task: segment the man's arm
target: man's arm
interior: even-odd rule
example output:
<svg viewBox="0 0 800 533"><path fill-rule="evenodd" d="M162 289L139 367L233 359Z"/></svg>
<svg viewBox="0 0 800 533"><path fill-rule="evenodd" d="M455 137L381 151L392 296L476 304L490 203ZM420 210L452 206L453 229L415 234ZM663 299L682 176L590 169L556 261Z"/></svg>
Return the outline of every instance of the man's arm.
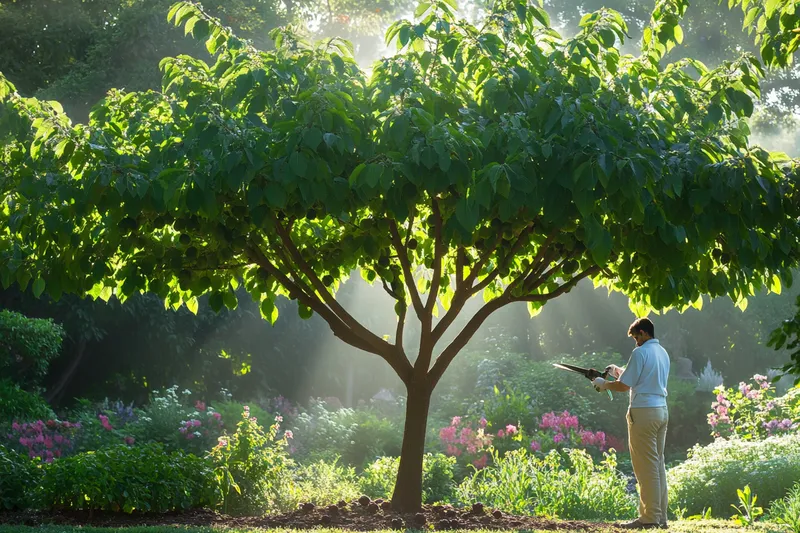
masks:
<svg viewBox="0 0 800 533"><path fill-rule="evenodd" d="M619 381L606 381L607 389L616 392L626 392L630 390L629 386Z"/></svg>

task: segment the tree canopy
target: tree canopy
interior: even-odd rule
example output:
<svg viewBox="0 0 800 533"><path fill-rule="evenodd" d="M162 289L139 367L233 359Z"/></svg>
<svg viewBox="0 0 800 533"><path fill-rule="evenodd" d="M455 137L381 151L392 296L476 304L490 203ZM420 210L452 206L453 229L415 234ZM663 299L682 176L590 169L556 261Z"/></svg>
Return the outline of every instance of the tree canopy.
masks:
<svg viewBox="0 0 800 533"><path fill-rule="evenodd" d="M72 124L58 104L19 96L10 81L0 80L0 281L57 297L66 292L124 299L146 289L173 305L197 309L199 295L208 294L211 308L235 308L240 284L258 303L266 320L277 320L276 296L297 299L301 316L320 315L344 342L385 359L408 388L408 412L395 504L408 509L419 507L425 423L431 392L457 353L491 313L513 302L527 302L532 315L585 278L629 296L636 312L702 305L702 295L729 296L743 307L756 290L789 281L797 260L799 211L796 162L749 144L747 123L764 71L752 54L711 69L690 58L662 66L663 56L681 40L682 1L660 0L645 31L641 55L624 55L618 50L628 30L620 14L605 8L583 16L579 35L564 40L551 27L542 7L524 0L498 0L480 26L455 18L455 0L420 2L413 21L399 21L388 28L387 41L397 43L398 55L377 62L369 75L356 66L349 43L333 38L309 45L290 31L274 31L275 50L259 51L192 2L178 2L168 18L205 43L214 62L187 56L164 59L162 92L112 92L92 110L88 124ZM398 321L395 335L381 338L354 318L334 296L342 281L356 271L394 297ZM437 346L467 301L480 294L486 303L445 346ZM407 354L402 339L408 315L421 324L417 353Z"/></svg>

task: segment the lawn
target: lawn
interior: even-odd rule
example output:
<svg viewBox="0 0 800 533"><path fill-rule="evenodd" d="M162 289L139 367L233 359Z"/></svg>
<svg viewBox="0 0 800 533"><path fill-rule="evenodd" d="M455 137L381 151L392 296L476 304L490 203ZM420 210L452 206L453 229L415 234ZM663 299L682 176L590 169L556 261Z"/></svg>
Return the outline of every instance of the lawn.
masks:
<svg viewBox="0 0 800 533"><path fill-rule="evenodd" d="M123 531L127 533L175 533L179 531L186 533L297 533L308 530L278 529L228 528L200 527L189 528L165 526L118 528L106 528L63 526L44 526L38 527L16 526L6 526L0 525L0 533L113 533ZM744 528L729 520L709 520L693 521L672 522L669 531L681 533L736 533L740 532L757 533L784 533L789 531L774 524L766 523L759 523L750 528ZM565 528L556 530L547 530L546 533L572 532L577 530L569 527L569 523L565 521ZM314 533L342 533L346 530L336 529L315 529ZM497 530L473 530L468 533L492 533ZM620 531L610 527L594 531ZM374 531L374 533L396 533L392 530ZM545 530L531 531L527 529L526 533L545 533ZM454 530L454 533L467 533L468 530Z"/></svg>

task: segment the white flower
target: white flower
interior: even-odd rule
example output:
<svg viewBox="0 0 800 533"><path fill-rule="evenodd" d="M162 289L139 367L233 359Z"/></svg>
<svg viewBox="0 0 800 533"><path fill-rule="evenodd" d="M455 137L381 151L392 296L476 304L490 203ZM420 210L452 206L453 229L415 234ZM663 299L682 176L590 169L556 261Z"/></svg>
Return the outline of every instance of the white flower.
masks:
<svg viewBox="0 0 800 533"><path fill-rule="evenodd" d="M189 389L185 389L182 394L186 395L190 395L192 394L190 390Z"/></svg>
<svg viewBox="0 0 800 533"><path fill-rule="evenodd" d="M194 437L200 437L202 436L200 432L199 431L195 431L193 434L196 436Z"/></svg>

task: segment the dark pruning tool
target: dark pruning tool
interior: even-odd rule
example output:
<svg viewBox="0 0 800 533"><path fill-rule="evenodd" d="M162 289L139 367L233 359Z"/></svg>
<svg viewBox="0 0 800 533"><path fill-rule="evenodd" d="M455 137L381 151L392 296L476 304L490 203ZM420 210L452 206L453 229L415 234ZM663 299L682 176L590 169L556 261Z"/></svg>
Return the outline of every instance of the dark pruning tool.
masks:
<svg viewBox="0 0 800 533"><path fill-rule="evenodd" d="M553 366L560 369L581 374L591 381L598 377L602 377L604 379L609 380L609 372L607 371L601 372L593 368L587 369L573 365L558 363L553 363ZM606 389L609 399L613 401L613 395L610 390ZM595 389L599 392L601 390Z"/></svg>

